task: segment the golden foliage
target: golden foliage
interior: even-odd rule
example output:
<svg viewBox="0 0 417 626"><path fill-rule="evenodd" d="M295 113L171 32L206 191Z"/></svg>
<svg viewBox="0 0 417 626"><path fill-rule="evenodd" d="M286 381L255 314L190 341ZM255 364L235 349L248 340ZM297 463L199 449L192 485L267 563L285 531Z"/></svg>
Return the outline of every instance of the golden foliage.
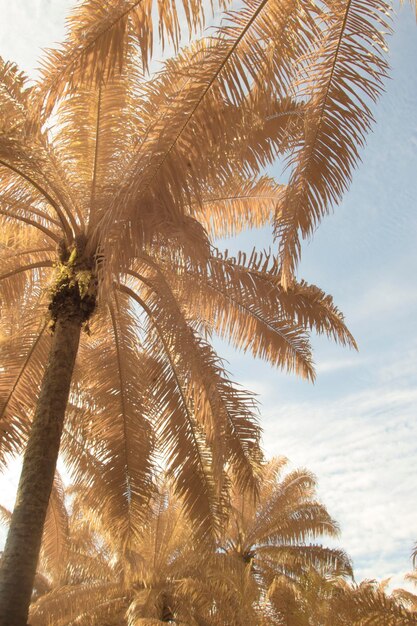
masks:
<svg viewBox="0 0 417 626"><path fill-rule="evenodd" d="M296 581L289 581L283 577L276 579L268 592L269 600L273 608L271 624L294 626L409 626L417 624L417 615L409 610L396 596L387 594L383 584L378 585L375 581L364 581L358 585L312 570Z"/></svg>
<svg viewBox="0 0 417 626"><path fill-rule="evenodd" d="M292 580L301 576L313 567L346 576L351 574L351 566L347 555L341 550L329 549L313 542L318 538L326 536L334 537L338 535L338 527L335 521L331 518L323 505L316 500L315 495L316 482L314 476L306 470L299 469L284 474L287 461L283 458L275 458L262 466L260 477L260 493L259 500L250 500L235 489L231 505L231 512L224 538L226 554L233 554L249 565L263 589L268 589L273 583L276 577L284 576Z"/></svg>
<svg viewBox="0 0 417 626"><path fill-rule="evenodd" d="M212 332L225 337L235 346L312 380L314 374L309 338L311 329L351 346L356 346L332 300L317 287L292 279L299 251L299 234L306 237L345 190L371 120L369 102L377 97L386 68L382 53L387 7L375 0L341 0L317 4L311 0L244 0L238 10L225 13L221 26L182 49L150 76L145 73L152 59L154 20L158 25L158 40L179 49L180 21L175 0L160 0L154 13L149 0L85 0L69 18L67 39L60 49L46 53L41 79L32 87L14 65L0 61L0 308L5 323L1 336L2 379L0 385L0 463L24 448L50 341L47 306L74 251L82 249L88 270L78 286L98 280L98 308L81 340L62 446L77 482L87 476L98 511L115 526L126 550L140 536L146 503L153 491L155 465L162 457L178 495L204 535L220 531L225 514L230 472L239 488L255 495L261 458L256 407L252 395L235 386L207 340ZM273 219L280 242L280 258L259 255L231 257L216 252L210 238L236 233L243 228L265 225ZM293 170L286 188L265 177L265 167L286 154ZM194 33L205 23L201 0L184 0L183 7L189 32ZM57 512L55 537L46 554L59 553ZM306 489L313 479L300 479ZM318 524L322 511L314 508Z"/></svg>
<svg viewBox="0 0 417 626"><path fill-rule="evenodd" d="M276 231L279 241L284 285L290 284L300 253L299 235L305 238L311 235L321 220L341 199L351 180L353 169L359 161L359 150L364 144L366 135L373 121L371 106L377 99L387 74L388 67L384 55L386 51L385 34L389 29L391 4L377 0L332 0L321 4L322 12L318 17L321 32L319 48L308 52L296 81L296 88L305 99L304 135L295 143L288 159L291 174L288 186L277 209Z"/></svg>
<svg viewBox="0 0 417 626"><path fill-rule="evenodd" d="M56 99L85 83L98 85L122 69L126 58L133 48L138 48L143 69L148 69L154 43L153 24L156 16L159 40L163 47L165 42L178 48L181 32L181 24L178 14L177 3L173 0L159 1L157 5L157 15L152 14L153 3L148 0L108 0L104 3L98 0L86 0L74 10L67 21L67 40L57 49L48 51L44 60L41 81L41 88L43 97L47 96L47 110L50 111ZM204 12L201 0L184 0L182 4L189 33L193 33L204 25Z"/></svg>

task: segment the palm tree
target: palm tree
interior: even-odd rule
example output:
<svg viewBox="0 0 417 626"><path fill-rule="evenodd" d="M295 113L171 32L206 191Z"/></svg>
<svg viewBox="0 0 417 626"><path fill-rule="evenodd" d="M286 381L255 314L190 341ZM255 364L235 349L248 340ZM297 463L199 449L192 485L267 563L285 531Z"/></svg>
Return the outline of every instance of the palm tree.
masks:
<svg viewBox="0 0 417 626"><path fill-rule="evenodd" d="M56 475L47 514L40 559L30 611L30 621L33 626L68 626L74 622L91 626L143 626L170 622L200 626L246 625L305 626L409 626L417 624L413 594L397 589L390 597L386 592L386 585L368 581L356 585L348 580L352 574L349 561L343 551L327 549L299 540L301 525L305 527L304 536L315 536L321 525L333 534L337 528L322 506L314 500L314 481L308 472L293 471L277 479L285 465L285 459L275 459L263 466L261 491L263 495L258 511L257 546L244 547L244 531L251 528L249 510L243 511L235 498L232 518L228 521L228 548L196 533L180 500L176 497L170 481L156 478L157 489L146 504L146 519L134 543L127 547L122 535L114 531L114 521L111 509L98 516L95 510L94 491L81 484L65 492L60 477ZM1 506L0 515L7 525L12 515ZM262 533L267 517L269 531ZM239 535L238 543L230 537Z"/></svg>
<svg viewBox="0 0 417 626"><path fill-rule="evenodd" d="M327 548L315 542L316 538L325 536L334 537L338 535L338 526L321 503L317 501L315 492L316 484L314 476L306 470L300 469L284 473L288 461L281 456L263 464L260 477L259 499L251 501L236 489L232 501L231 511L223 541L222 550L230 559L240 562L256 581L261 594L258 598L262 611L268 613L268 619L272 619L268 612L268 594L279 578L294 582L307 575L314 568L334 575L350 576L352 572L350 562L343 550ZM248 594L245 586L241 591L242 599Z"/></svg>
<svg viewBox="0 0 417 626"><path fill-rule="evenodd" d="M154 420L144 404L158 405L158 437L189 510L204 524L213 519L215 480L226 461L233 465L242 485L253 483L252 470L258 440L251 409L228 380L221 365L204 338L211 330L230 337L234 344L311 377L312 368L302 323L352 343L337 310L319 290L295 283L292 275L299 252L299 232L306 237L344 191L371 119L367 101L377 96L385 70L382 35L388 6L375 0L317 4L311 1L248 0L239 12L227 14L225 23L213 35L192 43L147 80L153 41L151 3L135 0L85 1L72 15L67 42L58 50L48 53L40 81L32 89L15 66L2 62L0 71L2 115L0 140L2 253L2 317L10 322L3 332L5 349L2 420L2 451L17 453L26 441L33 406L37 403L1 575L0 618L8 624L24 623L71 383L76 410L85 376L72 377L75 360L85 362L91 387L107 399L106 422L90 428L95 446L109 447L106 459L119 459L119 473L109 474L126 485L128 508L134 509L151 485ZM270 222L273 216L282 241L280 265L274 258L268 270L258 258L234 260L216 255L203 228L216 235ZM180 25L174 1L159 4L158 33L178 50ZM286 190L262 176L264 166L286 151L296 169ZM191 34L204 23L202 3L183 2ZM71 444L73 451L82 443L73 428ZM91 322L92 340L79 334ZM99 358L102 377L91 376ZM138 326L143 328L142 344L136 346ZM44 308L49 308L52 326L44 319ZM90 400L87 411L95 413L94 400Z"/></svg>
<svg viewBox="0 0 417 626"><path fill-rule="evenodd" d="M320 524L331 533L337 529L323 507L314 501L309 474L299 471L291 472L276 483L278 466L283 469L284 461L275 459L263 467L261 492L263 497L257 510L259 517L264 519L267 507L270 529L275 519L275 530L263 538L263 546L257 545L258 555L254 555L254 545L249 558L233 545L234 526L243 538L242 514L236 516L236 507L228 525L228 549L207 537L203 539L195 533L181 501L176 497L169 482L157 479L158 489L146 505L146 519L135 542L127 547L121 534L114 532L114 519L110 510L98 516L92 491L82 485L68 490L70 505L65 505L63 489L55 484L54 505L59 512L54 525L48 524L45 529L42 549L41 570L44 587L43 594L33 600L29 619L33 626L44 626L51 622L58 626L65 626L77 618L79 624L126 623L136 625L172 621L179 623L216 626L272 623L275 615L282 615L282 602L277 604L278 589L295 589L304 591L299 603L311 617L314 612L314 593L307 594L306 582L316 571L329 576L345 576L351 574L350 563L344 553L308 543L305 539L320 532ZM266 554L266 545L271 551L279 544L282 553ZM50 520L53 512L50 505L48 511Z"/></svg>
<svg viewBox="0 0 417 626"><path fill-rule="evenodd" d="M282 189L263 175L263 168L300 135L300 102L256 87L238 97L234 66L228 82L207 79L221 58L233 59L235 47L221 36L196 43L166 63L161 72L147 81L143 72L150 14L136 2L110 3L108 8L89 0L75 15L69 43L58 53L50 53L50 66L40 82L32 86L13 64L0 62L1 133L0 138L1 303L2 311L2 349L1 462L25 449L23 469L0 574L0 626L22 626L26 619L62 432L64 452L79 480L87 469L94 471L97 507L111 510L127 546L138 534L143 518L143 505L152 491L155 462L161 453L187 510L205 535L220 525L225 467L230 466L241 489L255 490L259 458L259 432L253 398L233 384L207 340L213 331L229 339L234 345L311 379L314 375L307 331L313 328L345 344L355 345L333 301L315 286L294 282L284 291L278 259L256 254L231 258L213 248L205 227L215 236L270 221ZM290 47L287 57L273 63L280 82L300 49ZM122 14L115 32L110 5L137 7ZM176 23L162 11L161 24L175 41ZM104 48L100 51L88 41L93 31ZM196 26L198 9L194 3L189 20ZM293 37L281 19L278 31ZM143 27L131 31L133 15ZM298 23L298 9L291 18L293 30ZM200 76L203 59L206 76ZM207 126L214 115L218 123Z"/></svg>
<svg viewBox="0 0 417 626"><path fill-rule="evenodd" d="M400 598L386 593L386 584L374 581L363 581L363 582L351 588L346 587L335 598L332 609L342 616L339 621L341 626L352 624L355 626L366 626L376 624L384 624L384 626L413 626L417 624L417 615L412 611L408 610Z"/></svg>
<svg viewBox="0 0 417 626"><path fill-rule="evenodd" d="M403 602L409 610L414 612L417 617L417 594L405 589L400 588L394 590L393 594ZM412 584L417 587L417 570L414 568L414 571L406 575L405 579ZM417 563L417 546L415 546L411 555L413 564L415 568Z"/></svg>
<svg viewBox="0 0 417 626"><path fill-rule="evenodd" d="M52 622L58 626L69 625L76 617L80 624L127 623L140 623L141 618L159 621L166 620L171 608L177 580L191 574L195 557L193 538L182 507L166 484L159 484L159 491L152 496L146 506L147 517L135 544L127 548L118 534L114 533L113 520L104 515L97 516L86 486L70 489L71 503L70 507L64 577L46 593L31 605L30 620L34 626L41 626Z"/></svg>
<svg viewBox="0 0 417 626"><path fill-rule="evenodd" d="M336 619L341 619L340 613L335 613L332 604L332 599L339 592L339 588L347 585L340 572L322 567L317 569L313 567L294 580L284 575L276 576L267 593L267 605L269 609L268 615L269 623L278 626L330 626L336 623Z"/></svg>

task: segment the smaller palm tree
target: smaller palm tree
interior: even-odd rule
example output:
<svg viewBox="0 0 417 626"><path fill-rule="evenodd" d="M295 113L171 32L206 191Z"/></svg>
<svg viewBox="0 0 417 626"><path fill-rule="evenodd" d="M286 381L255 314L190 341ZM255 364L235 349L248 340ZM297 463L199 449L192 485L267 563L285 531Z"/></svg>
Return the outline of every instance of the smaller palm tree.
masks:
<svg viewBox="0 0 417 626"><path fill-rule="evenodd" d="M338 590L337 584L342 578L338 573L325 568L316 569L312 568L295 580L282 575L275 578L267 593L268 615L270 625L284 626L329 626L334 623L331 621L332 613L332 599Z"/></svg>
<svg viewBox="0 0 417 626"><path fill-rule="evenodd" d="M413 612L417 615L417 594L405 589L399 588L401 589L395 589L393 593L409 610ZM417 587L417 569L414 569L414 571L406 575L405 578L407 582L412 583ZM413 562L416 566L417 549L416 545L412 554Z"/></svg>
<svg viewBox="0 0 417 626"><path fill-rule="evenodd" d="M261 581L263 588L268 588L278 574L296 578L313 566L329 564L350 574L351 570L349 559L343 551L326 548L311 541L323 536L336 537L339 532L338 525L330 516L326 509L316 498L316 480L312 473L304 469L299 469L283 474L288 462L283 456L271 460L262 467L260 479L260 491L259 500L248 501L239 491L235 490L232 505L232 509L225 535L225 552L230 555L235 555L251 566L254 575Z"/></svg>
<svg viewBox="0 0 417 626"><path fill-rule="evenodd" d="M369 626L373 625L390 626L417 626L417 614L408 609L403 601L395 594L389 595L386 591L386 582L381 583L366 580L358 585L346 586L335 598L333 604L333 611L340 616L336 626Z"/></svg>
<svg viewBox="0 0 417 626"><path fill-rule="evenodd" d="M234 569L234 573L229 576L235 580L236 591L246 612L246 618L235 624L273 624L276 612L269 598L270 592L278 579L283 578L289 582L297 581L315 567L333 574L351 575L351 567L349 559L343 551L326 548L315 541L321 536L335 537L338 533L338 527L325 508L316 498L316 481L311 473L303 469L286 472L287 460L281 456L262 465L259 478L259 499L250 500L235 488L231 504L231 513L226 524L221 549L224 555L225 567ZM249 605L254 615L248 623Z"/></svg>

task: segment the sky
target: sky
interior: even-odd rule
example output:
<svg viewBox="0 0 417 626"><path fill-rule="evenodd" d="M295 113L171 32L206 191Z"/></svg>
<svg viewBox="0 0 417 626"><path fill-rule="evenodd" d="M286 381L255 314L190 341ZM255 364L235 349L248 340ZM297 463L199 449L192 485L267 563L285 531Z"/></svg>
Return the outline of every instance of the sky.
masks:
<svg viewBox="0 0 417 626"><path fill-rule="evenodd" d="M257 393L260 400L264 447L268 456L286 455L294 467L306 467L317 475L320 497L341 527L340 545L352 556L357 580L392 577L392 586L403 584L401 576L412 569L410 554L417 537L417 331L417 210L417 73L414 68L417 57L417 27L411 6L397 11L394 22L394 33L389 42L391 73L383 95L374 110L376 122L344 200L323 222L310 242L305 242L299 276L332 294L359 346L358 352L337 346L322 338L313 339L317 377L314 385L285 374L260 361L236 352L220 341L216 345L234 379ZM44 47L51 46L63 37L65 15L74 2L67 0L0 0L0 55L19 64L21 68L33 75ZM229 250L267 248L273 244L268 229L244 234L235 240L225 242ZM11 507L18 471L13 467L6 475L0 476L0 502Z"/></svg>

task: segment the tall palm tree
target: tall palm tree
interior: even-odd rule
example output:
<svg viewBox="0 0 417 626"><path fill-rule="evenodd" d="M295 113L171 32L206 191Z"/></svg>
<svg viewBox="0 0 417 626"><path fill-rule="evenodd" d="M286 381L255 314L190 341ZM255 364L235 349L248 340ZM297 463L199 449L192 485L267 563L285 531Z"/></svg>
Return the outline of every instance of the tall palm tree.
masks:
<svg viewBox="0 0 417 626"><path fill-rule="evenodd" d="M1 301L3 325L2 349L1 462L26 448L17 498L0 572L0 625L14 626L25 624L61 436L64 431L64 452L79 479L87 468L95 468L97 506L112 510L127 545L138 534L143 518L143 504L152 490L155 461L161 453L188 511L204 535L219 526L225 467L230 465L240 488L255 490L260 441L253 398L230 382L222 364L206 339L214 332L229 339L234 345L311 379L314 375L307 331L313 328L349 346L355 344L330 296L303 281L283 290L278 260L260 255L229 257L214 250L205 227L215 236L269 221L282 189L261 173L265 163L272 161L300 130L297 102L255 88L240 101L217 86L202 108L192 103L201 96L201 61L211 59L211 68L224 50L222 39L198 42L168 62L157 76L146 81L137 47L148 31L123 30L110 47L111 58L120 60L119 72L108 71L98 84L96 74L72 91L70 74L31 87L16 65L0 62L1 133L0 138ZM93 26L97 21L101 3L86 2L84 8ZM107 58L88 49L89 67L101 70ZM43 107L46 85L53 85L61 99ZM219 116L221 122L205 136L207 114ZM69 60L86 56L75 49L65 52ZM83 40L82 23L72 26ZM121 51L116 43L129 32ZM258 121L270 113L272 118L265 124ZM185 133L184 106L189 111ZM184 95L184 74L190 78ZM173 141L181 129L181 141Z"/></svg>
<svg viewBox="0 0 417 626"><path fill-rule="evenodd" d="M231 12L215 34L195 42L165 63L162 70L147 80L152 48L152 3L144 0L86 0L73 14L66 43L47 55L41 80L32 88L15 66L2 62L0 73L2 114L0 139L2 254L1 293L3 318L10 322L3 332L5 349L2 420L2 452L19 452L26 439L33 406L37 402L13 519L1 569L0 620L8 624L24 624L71 383L73 387L74 414L81 409L78 399L88 371L90 384L107 403L105 419L87 421L95 447L101 445L108 481L125 481L127 507L132 511L150 489L155 435L160 442L188 508L207 528L216 516L213 493L226 461L234 467L242 486L253 483L253 460L257 455L257 435L251 408L229 381L204 336L212 330L229 337L235 345L310 377L313 373L303 324L352 344L339 313L321 291L293 281L294 260L299 256L298 234L307 235L345 189L371 117L366 101L377 96L386 67L382 56L386 4L372 0L323 4L319 9L314 1L247 0L239 12ZM275 258L267 269L258 258L232 260L215 254L204 227L215 235L269 222L275 213L275 230L282 235L281 272ZM297 168L287 191L262 176L263 167L286 151ZM158 33L178 50L180 23L174 2L159 2ZM202 3L195 0L182 3L191 34L204 23ZM95 311L89 340L83 335L76 365L81 375L72 377L81 335ZM84 443L73 428L71 444L73 452ZM100 359L100 379L90 376ZM142 344L137 344L137 327L143 328ZM156 435L152 434L155 412L159 415ZM96 413L92 395L86 410ZM44 318L44 309L49 308L52 325ZM110 472L111 460L119 466L119 472ZM133 512L127 526L136 529ZM334 136L342 149L335 153Z"/></svg>

